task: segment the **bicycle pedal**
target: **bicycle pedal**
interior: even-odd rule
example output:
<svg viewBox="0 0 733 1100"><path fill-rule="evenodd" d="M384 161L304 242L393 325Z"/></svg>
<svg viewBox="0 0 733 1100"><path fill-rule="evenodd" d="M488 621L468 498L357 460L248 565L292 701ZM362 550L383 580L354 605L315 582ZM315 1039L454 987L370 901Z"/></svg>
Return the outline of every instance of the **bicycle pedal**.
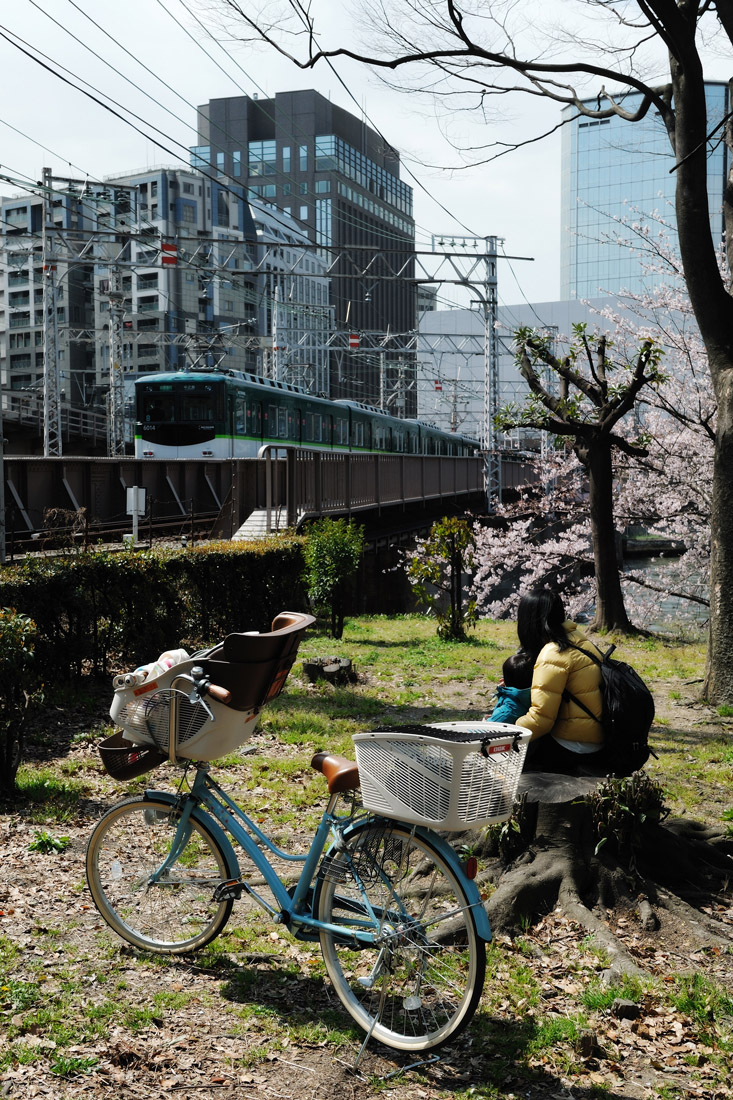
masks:
<svg viewBox="0 0 733 1100"><path fill-rule="evenodd" d="M242 881L237 879L232 879L221 882L217 885L213 894L213 900L218 902L228 900L238 900L241 898L243 887Z"/></svg>

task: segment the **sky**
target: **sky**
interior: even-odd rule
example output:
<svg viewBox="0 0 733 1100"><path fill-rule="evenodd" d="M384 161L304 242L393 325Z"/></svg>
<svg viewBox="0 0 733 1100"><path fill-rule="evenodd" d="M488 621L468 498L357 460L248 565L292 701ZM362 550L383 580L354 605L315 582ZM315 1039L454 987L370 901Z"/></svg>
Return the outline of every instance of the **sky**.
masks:
<svg viewBox="0 0 733 1100"><path fill-rule="evenodd" d="M365 113L368 122L401 152L403 178L413 187L417 248L429 248L432 235L448 239L456 234L499 237L505 258L498 263L499 304L552 301L558 297L560 260L560 133L485 165L465 169L445 133L464 145L476 146L485 140L527 138L558 125L560 105L539 98L519 97L501 122L455 111L444 117L419 97L390 89L365 67L345 60L304 72L266 46L236 42L217 16L217 0L14 0L3 5L0 26L0 174L16 179L38 181L45 165L56 175L90 179L188 161L188 149L196 143L196 107L212 98L241 95L273 96L278 91L314 88L354 114ZM332 41L355 41L353 22L341 0L318 0ZM544 0L543 16L572 11L567 0ZM239 0L248 12L259 6L269 14L277 0ZM442 303L459 302L461 293L444 285L439 296ZM20 194L20 188L0 181L0 194ZM722 59L722 71L710 77L727 78L730 59Z"/></svg>

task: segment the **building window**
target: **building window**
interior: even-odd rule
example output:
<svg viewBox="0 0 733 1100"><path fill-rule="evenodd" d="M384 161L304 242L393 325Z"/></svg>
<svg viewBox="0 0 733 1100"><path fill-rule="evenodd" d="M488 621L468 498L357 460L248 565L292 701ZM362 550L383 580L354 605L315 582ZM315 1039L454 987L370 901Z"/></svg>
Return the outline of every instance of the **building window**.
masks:
<svg viewBox="0 0 733 1100"><path fill-rule="evenodd" d="M307 181L304 181L299 184L299 191L300 195L308 195L308 185Z"/></svg>
<svg viewBox="0 0 733 1100"><path fill-rule="evenodd" d="M217 152L216 157L216 166L218 176L223 176L225 171L225 154L222 152Z"/></svg>
<svg viewBox="0 0 733 1100"><path fill-rule="evenodd" d="M211 153L210 146L194 147L191 151L191 166L196 169L207 169L210 164L210 159Z"/></svg>
<svg viewBox="0 0 733 1100"><path fill-rule="evenodd" d="M192 202L182 203L181 212L181 219L183 223L190 224L194 224L196 220L196 205Z"/></svg>
<svg viewBox="0 0 733 1100"><path fill-rule="evenodd" d="M183 193L188 194L194 194L194 184L190 182L184 182L182 186Z"/></svg>
<svg viewBox="0 0 733 1100"><path fill-rule="evenodd" d="M305 144L299 146L299 168L302 173L308 170L308 146Z"/></svg>
<svg viewBox="0 0 733 1100"><path fill-rule="evenodd" d="M255 185L248 188L248 197L257 199L260 198L276 198L277 189L275 184L267 184L265 185Z"/></svg>
<svg viewBox="0 0 733 1100"><path fill-rule="evenodd" d="M331 189L331 185L330 181L326 180L317 180L314 187L315 193L329 193Z"/></svg>
<svg viewBox="0 0 733 1100"><path fill-rule="evenodd" d="M220 189L218 194L217 211L217 222L219 226L229 227L229 197L226 191Z"/></svg>
<svg viewBox="0 0 733 1100"><path fill-rule="evenodd" d="M299 208L299 219L302 221L307 221L309 212L308 205L301 205Z"/></svg>
<svg viewBox="0 0 733 1100"><path fill-rule="evenodd" d="M315 215L316 241L317 244L328 245L332 243L332 199L318 199L316 203Z"/></svg>
<svg viewBox="0 0 733 1100"><path fill-rule="evenodd" d="M241 151L237 150L232 152L233 176L237 177L241 177Z"/></svg>
<svg viewBox="0 0 733 1100"><path fill-rule="evenodd" d="M276 171L276 142L270 141L250 142L248 146L248 175L253 176L275 175Z"/></svg>
<svg viewBox="0 0 733 1100"><path fill-rule="evenodd" d="M288 174L291 170L291 149L288 145L282 148L282 172Z"/></svg>

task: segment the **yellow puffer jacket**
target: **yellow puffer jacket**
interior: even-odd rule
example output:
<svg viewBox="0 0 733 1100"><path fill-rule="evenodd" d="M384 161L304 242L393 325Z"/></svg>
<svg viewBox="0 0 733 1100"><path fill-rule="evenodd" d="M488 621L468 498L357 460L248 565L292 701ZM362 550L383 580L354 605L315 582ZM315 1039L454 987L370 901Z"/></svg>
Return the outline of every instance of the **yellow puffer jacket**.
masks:
<svg viewBox="0 0 733 1100"><path fill-rule="evenodd" d="M531 731L534 740L550 732L556 737L564 740L600 744L604 741L600 722L592 719L572 701L563 701L562 696L565 689L584 703L592 713L600 716L602 707L600 667L591 659L575 648L560 650L555 642L545 644L539 654L533 672L530 709L525 715L516 720L516 724ZM575 623L568 621L563 624L571 644L588 648L595 654L597 650Z"/></svg>

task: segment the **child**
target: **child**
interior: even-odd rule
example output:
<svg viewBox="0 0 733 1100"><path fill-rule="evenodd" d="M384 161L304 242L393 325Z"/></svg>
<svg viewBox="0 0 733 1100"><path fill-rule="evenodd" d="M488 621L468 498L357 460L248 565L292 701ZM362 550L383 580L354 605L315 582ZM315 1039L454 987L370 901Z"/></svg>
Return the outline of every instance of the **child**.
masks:
<svg viewBox="0 0 733 1100"><path fill-rule="evenodd" d="M502 669L503 678L497 687L497 703L492 713L486 720L493 722L503 722L512 724L529 710L531 699L531 686L534 662L531 654L524 650L520 650L505 660Z"/></svg>

